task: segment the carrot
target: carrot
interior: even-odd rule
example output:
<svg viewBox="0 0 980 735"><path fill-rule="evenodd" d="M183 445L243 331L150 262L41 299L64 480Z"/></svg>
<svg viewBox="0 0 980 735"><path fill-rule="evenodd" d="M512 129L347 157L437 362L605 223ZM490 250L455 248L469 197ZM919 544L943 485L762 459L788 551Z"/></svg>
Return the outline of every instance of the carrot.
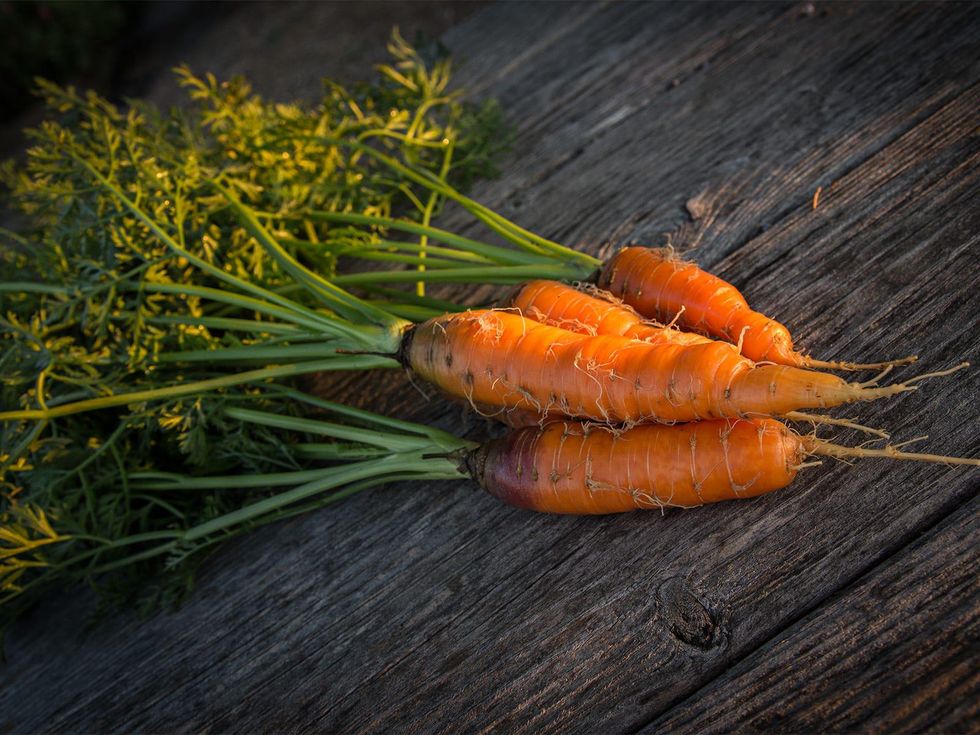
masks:
<svg viewBox="0 0 980 735"><path fill-rule="evenodd" d="M593 286L576 288L556 281L537 280L526 283L513 292L505 303L527 317L546 324L582 334L623 336L653 344L710 344L713 340L698 334L686 332L645 319L616 297ZM544 420L562 416L558 411L543 416L531 410L482 408L475 406L479 412L515 428L542 424ZM819 414L809 414L794 411L781 414L785 419L840 426L887 438L888 434L880 430L867 427L850 420Z"/></svg>
<svg viewBox="0 0 980 735"><path fill-rule="evenodd" d="M848 383L833 375L778 365L756 366L728 344L719 341L683 346L671 344L652 345L626 337L581 335L539 323L509 312L485 310L449 315L430 320L407 332L399 355L401 362L446 392L476 404L533 410L542 415L555 409L564 415L616 423L629 423L650 420L673 422L752 415L778 415L804 408L826 408L857 401L876 399L915 389L911 382L951 371L917 377L900 384L875 388L874 382Z"/></svg>
<svg viewBox="0 0 980 735"><path fill-rule="evenodd" d="M710 343L710 339L701 335L682 331L646 319L608 292L595 289L590 293L556 281L537 280L521 285L507 300L507 305L514 308L528 318L570 331L586 334L620 336L655 344L672 344L685 345Z"/></svg>
<svg viewBox="0 0 980 735"><path fill-rule="evenodd" d="M601 514L673 506L684 507L757 496L788 486L807 463L809 456L822 455L840 458L879 457L980 466L980 460L901 452L894 446L877 449L839 446L810 436L801 436L773 419L724 419L672 426L646 424L616 433L604 427L573 422L556 422L541 428L524 428L481 446L467 457L466 470L486 491L507 504L542 512L573 514Z"/></svg>
<svg viewBox="0 0 980 735"><path fill-rule="evenodd" d="M690 507L706 503L757 496L790 485L800 469L820 462L807 461L812 455L845 459L875 457L980 466L980 460L903 452L898 445L875 449L835 445L811 435L799 435L774 419L723 419L671 426L646 424L623 430L595 424L567 421L514 431L501 438L479 444L430 427L397 420L286 389L276 393L330 418L296 416L282 405L271 411L241 405L226 407L224 415L237 421L296 433L298 442L289 442L298 457L326 461L328 465L256 475L204 476L191 477L158 472L133 472L128 477L135 492L248 488L293 487L208 521L184 533L187 541L218 531L236 532L245 524L283 512L290 514L299 502L328 503L368 487L397 480L472 478L491 494L506 503L543 512L582 514L610 513L666 506ZM167 536L155 553L168 553L180 540ZM328 442L309 441L316 436L331 438ZM333 493L315 501L324 492Z"/></svg>
<svg viewBox="0 0 980 735"><path fill-rule="evenodd" d="M915 357L876 363L859 363L817 360L795 350L789 330L782 324L750 308L742 294L731 284L702 270L696 264L676 259L670 249L626 247L604 263L597 280L599 287L608 290L645 316L665 320L678 319L682 327L740 344L743 355L756 362L771 362L787 366L849 370L876 369L913 362Z"/></svg>

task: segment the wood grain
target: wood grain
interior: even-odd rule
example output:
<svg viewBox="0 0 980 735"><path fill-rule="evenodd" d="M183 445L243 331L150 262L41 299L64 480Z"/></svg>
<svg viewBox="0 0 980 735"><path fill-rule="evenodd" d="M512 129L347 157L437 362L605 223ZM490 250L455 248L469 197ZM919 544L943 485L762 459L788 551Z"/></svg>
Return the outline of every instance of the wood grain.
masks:
<svg viewBox="0 0 980 735"><path fill-rule="evenodd" d="M465 482L393 486L354 498L334 508L261 530L215 555L189 605L141 623L123 615L82 632L83 597L52 600L14 631L0 679L0 731L631 732L644 727L778 730L856 724L881 729L968 731L978 724L966 697L975 691L976 650L969 647L977 597L957 582L975 559L974 545L949 539L974 510L977 473L934 466L864 462L808 469L791 489L773 496L690 511L593 519L546 517L503 507ZM460 82L500 98L518 133L501 179L479 185L475 196L544 234L598 254L630 241L672 243L742 287L753 303L783 320L818 357L864 360L918 352L929 369L980 356L980 236L977 42L980 18L975 6L921 4L500 4L473 15L444 38L463 60ZM853 413L906 439L929 432L930 447L976 457L978 374L972 371ZM402 375L338 378L333 386L338 397L479 437L487 428L454 405L422 400ZM779 676L768 650L810 656L793 680L805 687L807 671L847 671L861 697L848 705L827 681L801 700L786 681L778 697L751 689L738 710L724 694L741 682ZM871 580L923 589L938 564L952 570L937 585L951 594L917 593L923 627L909 644L903 602L877 602L878 627L862 633L851 612ZM907 662L914 672L873 688L858 656L815 647L822 625L828 641L863 640L883 661ZM901 697L908 680L935 696ZM454 290L474 300L489 297L491 289ZM459 212L447 221L477 233ZM907 635L875 635L891 626Z"/></svg>
<svg viewBox="0 0 980 735"><path fill-rule="evenodd" d="M755 651L750 656L675 707L640 732L703 733L748 732L957 732L980 714L980 673L976 666L979 618L976 602L980 589L976 573L976 547L980 542L979 503L974 499L921 537Z"/></svg>

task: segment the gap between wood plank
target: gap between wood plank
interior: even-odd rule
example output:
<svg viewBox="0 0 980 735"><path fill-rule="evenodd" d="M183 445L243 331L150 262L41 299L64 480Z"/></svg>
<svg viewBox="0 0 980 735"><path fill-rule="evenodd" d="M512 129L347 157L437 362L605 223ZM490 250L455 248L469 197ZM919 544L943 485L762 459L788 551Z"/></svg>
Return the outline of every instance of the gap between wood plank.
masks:
<svg viewBox="0 0 980 735"><path fill-rule="evenodd" d="M588 10L577 16L573 21L547 36L543 40L512 59L506 64L496 69L494 74L487 79L471 85L467 90L468 95L475 97L509 75L512 71L549 48L601 11L612 4L612 0L604 0L587 4Z"/></svg>

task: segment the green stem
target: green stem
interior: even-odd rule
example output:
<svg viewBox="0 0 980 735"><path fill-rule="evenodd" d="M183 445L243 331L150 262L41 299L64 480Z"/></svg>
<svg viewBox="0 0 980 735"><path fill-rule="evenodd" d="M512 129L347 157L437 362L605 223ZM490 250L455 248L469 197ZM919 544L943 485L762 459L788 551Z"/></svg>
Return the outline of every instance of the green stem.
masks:
<svg viewBox="0 0 980 735"><path fill-rule="evenodd" d="M446 248L429 244L424 247L429 253L460 261L475 263L495 264L493 260L479 254L456 249ZM389 248L408 251L420 251L423 247L418 243L380 239L377 244L379 248Z"/></svg>
<svg viewBox="0 0 980 735"><path fill-rule="evenodd" d="M338 145L351 147L363 152L406 177L460 204L490 228L516 245L532 252L545 252L581 263L591 271L600 266L601 262L591 256L561 245L527 230L498 214L489 208L462 194L430 172L420 170L399 161L366 144L322 136L317 136L320 140Z"/></svg>
<svg viewBox="0 0 980 735"><path fill-rule="evenodd" d="M117 394L65 404L45 410L30 409L0 412L0 421L29 420L46 420L83 412L154 400L178 398L234 386L314 372L338 370L365 370L381 368L397 368L401 365L393 358L371 355L350 355L322 360L266 368L161 388Z"/></svg>
<svg viewBox="0 0 980 735"><path fill-rule="evenodd" d="M98 547L87 550L67 559L60 561L51 568L59 570L99 556L107 551L117 548L122 548L148 542L164 539L179 539L183 533L179 531L153 531L129 536L111 541L103 539ZM31 585L25 585L24 592L28 589Z"/></svg>
<svg viewBox="0 0 980 735"><path fill-rule="evenodd" d="M344 417L398 431L424 436L447 451L477 447L475 443L459 438L452 434L429 426L393 418L343 404L333 402L284 386L276 386L275 390L286 397Z"/></svg>
<svg viewBox="0 0 980 735"><path fill-rule="evenodd" d="M282 520L321 508L349 497L359 492L392 482L407 480L436 480L459 479L463 477L456 468L419 472L420 471L387 474L352 483L327 496L299 505L293 504L266 514L251 521L247 528L253 528ZM227 540L230 536L246 530L239 528L230 534L199 542L195 550L200 550L215 543Z"/></svg>
<svg viewBox="0 0 980 735"><path fill-rule="evenodd" d="M447 311L443 309L438 310L411 304L402 304L384 300L367 300L365 302L382 306L391 313L402 318L415 323L420 323L444 315ZM457 306L454 311L461 310Z"/></svg>
<svg viewBox="0 0 980 735"><path fill-rule="evenodd" d="M70 296L74 293L70 288L47 284L27 282L4 282L0 284L0 293L6 292L11 293L33 293L55 295Z"/></svg>
<svg viewBox="0 0 980 735"><path fill-rule="evenodd" d="M339 353L337 345L310 344L267 346L257 343L235 347L162 353L157 356L157 362L162 364L204 362L224 362L231 361L244 363L261 362L277 364L297 362L306 359L323 359Z"/></svg>
<svg viewBox="0 0 980 735"><path fill-rule="evenodd" d="M460 475L455 469L439 472L427 472L395 473L350 484L344 488L324 498L308 503L297 506L292 506L254 521L254 525L258 526L277 521L314 510L346 498L358 493L384 484L406 480L436 480L459 479Z"/></svg>
<svg viewBox="0 0 980 735"><path fill-rule="evenodd" d="M302 334L296 325L264 321L235 318L176 316L166 316L147 316L146 321L153 324L172 324L192 326L200 326L205 328L268 334L295 335ZM123 317L131 316L133 312L119 312Z"/></svg>
<svg viewBox="0 0 980 735"><path fill-rule="evenodd" d="M0 477L1 479L9 467L14 465L29 449L31 445L38 437L46 426L46 421L41 421L31 428L17 445L11 449L7 455L0 464Z"/></svg>
<svg viewBox="0 0 980 735"><path fill-rule="evenodd" d="M266 252L300 283L332 309L349 320L362 319L382 327L400 331L406 324L381 309L367 304L307 268L294 259L261 224L251 209L247 207L231 192L216 181L208 182L224 196L247 230L251 233Z"/></svg>
<svg viewBox="0 0 980 735"><path fill-rule="evenodd" d="M471 267L443 269L421 273L412 270L394 271L377 271L346 274L335 276L333 280L339 284L356 285L380 282L394 283L415 281L422 278L429 282L511 284L534 278L541 278L557 280L576 280L582 277L581 270L574 264L563 264L516 266Z"/></svg>
<svg viewBox="0 0 980 735"><path fill-rule="evenodd" d="M110 550L164 539L168 542L89 569L87 574L98 574L127 566L177 550L183 545L193 544L195 552L257 525L261 525L335 502L361 491L391 481L410 479L451 479L466 477L452 462L443 458L425 458L415 454L391 454L379 459L371 459L343 466L304 472L278 474L284 482L303 482L300 486L264 499L182 531L158 531L134 535L103 544L57 564L58 571L99 556ZM327 497L299 506L295 505L311 497L336 488L341 489ZM212 478L223 482L215 487L228 487L229 483L242 481L241 477ZM35 585L25 585L22 592Z"/></svg>
<svg viewBox="0 0 980 735"><path fill-rule="evenodd" d="M447 231L432 227L424 227L416 223L402 220L349 213L314 211L309 211L288 215L281 215L274 213L259 213L259 216L275 218L319 221L346 224L383 227L420 235L426 235L431 239L485 256L496 262L511 264L547 263L554 259L533 256L463 237Z"/></svg>
<svg viewBox="0 0 980 735"><path fill-rule="evenodd" d="M138 490L175 491L214 489L237 489L268 488L305 483L319 479L332 472L335 468L318 468L316 469L277 473L261 473L245 475L211 476L197 477L193 476L177 475L163 482L143 481L142 473L129 473L129 479L135 481L134 488Z"/></svg>
<svg viewBox="0 0 980 735"><path fill-rule="evenodd" d="M355 326L343 320L334 319L310 310L303 309L303 313L286 308L281 308L267 302L220 289L186 284L168 283L146 283L143 288L149 293L165 293L188 296L195 296L264 314L335 337L341 337L372 346L381 334L377 329L365 326Z"/></svg>
<svg viewBox="0 0 980 735"><path fill-rule="evenodd" d="M352 238L348 244L339 239L331 241L314 243L309 241L292 238L279 237L280 243L295 248L301 248L305 250L317 248L329 251L331 255L366 258L368 253L376 253L380 251L397 250L419 253L422 249L419 243L381 239L364 242L357 241ZM429 244L425 247L429 253L451 259L471 263L495 264L494 260L479 254L458 249L440 247Z"/></svg>
<svg viewBox="0 0 980 735"><path fill-rule="evenodd" d="M120 438L129 427L126 422L121 422L112 433L95 451L79 464L62 476L55 479L50 483L49 487L59 484L83 471L94 462ZM38 426L44 426L44 422L40 422Z"/></svg>
<svg viewBox="0 0 980 735"><path fill-rule="evenodd" d="M410 471L431 471L435 469L456 469L445 460L423 459L395 454L379 459L372 459L332 469L329 475L256 502L194 527L185 532L182 540L187 542L194 541L250 521L320 493L355 482L392 473Z"/></svg>
<svg viewBox="0 0 980 735"><path fill-rule="evenodd" d="M370 137L388 137L417 146L429 148L443 148L445 144L441 141L427 141L416 139L411 139L405 135L393 131L381 129L365 131L358 136L358 140L364 140Z"/></svg>
<svg viewBox="0 0 980 735"><path fill-rule="evenodd" d="M470 198L463 195L430 172L411 168L376 151L374 157L390 166L397 166L397 169L414 180L434 190L455 201L493 230L519 247L526 247L527 243L564 258L579 260L592 270L600 266L602 262L589 255L572 249L525 229L491 209ZM410 169L414 171L414 176L409 174Z"/></svg>
<svg viewBox="0 0 980 735"><path fill-rule="evenodd" d="M408 437L392 433L365 429L345 424L341 424L314 419L309 419L239 408L228 408L224 411L229 417L255 424L305 433L327 436L345 441L356 442L396 452L401 452L424 449L431 446L432 440L425 436Z"/></svg>
<svg viewBox="0 0 980 735"><path fill-rule="evenodd" d="M424 209L421 223L423 227L429 227L439 196L436 191L432 191ZM447 138L448 142L439 175L440 180L445 181L450 165L454 148L454 138L449 134ZM420 248L419 255L420 261L416 270L421 273L427 269L424 261L427 255L426 250L428 243L428 235L421 235L419 242ZM416 294L420 297L425 297L425 283L422 279L416 282ZM413 129L421 118L417 117L413 124Z"/></svg>
<svg viewBox="0 0 980 735"><path fill-rule="evenodd" d="M144 551L92 568L89 572L91 574L99 574L103 573L134 564L165 554L178 548L181 538L162 545L148 549Z"/></svg>
<svg viewBox="0 0 980 735"><path fill-rule="evenodd" d="M400 300L410 304L430 309L439 312L440 314L457 311L465 308L454 302L435 298L430 296L420 297L416 295L402 290L384 287L373 284L364 284L359 287L368 292L380 294L389 300Z"/></svg>
<svg viewBox="0 0 980 735"><path fill-rule="evenodd" d="M300 443L292 445L291 448L295 455L303 458L324 461L344 461L366 459L379 457L389 453L383 449L364 446L360 444L348 443Z"/></svg>
<svg viewBox="0 0 980 735"><path fill-rule="evenodd" d="M461 262L438 258L428 258L422 250L418 256L412 256L364 249L360 250L353 249L339 254L364 260L387 262L395 262L410 265L427 265L434 268L452 268L461 266Z"/></svg>

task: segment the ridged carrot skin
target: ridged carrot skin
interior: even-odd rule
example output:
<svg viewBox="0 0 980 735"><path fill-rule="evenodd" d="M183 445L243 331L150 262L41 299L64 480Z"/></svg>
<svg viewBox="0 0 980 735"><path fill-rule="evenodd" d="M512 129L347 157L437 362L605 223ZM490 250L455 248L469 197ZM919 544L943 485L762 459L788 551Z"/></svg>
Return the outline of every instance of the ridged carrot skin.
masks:
<svg viewBox="0 0 980 735"><path fill-rule="evenodd" d="M868 388L846 382L834 375L774 365L756 367L728 344L714 341L696 345L649 344L626 337L582 335L545 325L507 311L487 310L442 316L419 325L407 334L401 359L422 378L474 404L532 410L542 415L555 409L566 416L618 423L647 421L682 422L713 418L778 415L804 408L825 408L860 400L870 400L907 390L904 386Z"/></svg>
<svg viewBox="0 0 980 735"><path fill-rule="evenodd" d="M554 422L542 428L523 428L482 446L467 461L469 473L491 494L507 504L542 512L572 514L604 514L672 506L691 507L719 501L751 497L777 490L791 484L807 452L803 439L776 420L737 420L708 421L672 426L645 424L619 432L575 422Z"/></svg>
<svg viewBox="0 0 980 735"><path fill-rule="evenodd" d="M756 362L769 361L784 365L803 367L809 364L806 357L794 350L792 337L784 325L751 309L743 296L733 285L704 271L695 264L677 259L668 249L627 246L607 261L598 278L599 287L609 291L648 318L670 321L680 312L679 326L735 343L742 338L742 354Z"/></svg>
<svg viewBox="0 0 980 735"><path fill-rule="evenodd" d="M581 334L622 336L652 344L677 344L681 345L711 343L710 339L701 335L665 326L645 318L611 294L597 289L586 291L557 281L545 280L534 280L521 285L510 296L506 304L526 317L545 324ZM564 418L559 411L553 411L546 417L530 409L500 409L476 406L480 413L515 428L541 425L546 418Z"/></svg>
<svg viewBox="0 0 980 735"><path fill-rule="evenodd" d="M589 293L556 281L536 280L522 285L510 298L509 305L528 318L573 332L596 335L620 336L644 341L650 344L700 344L711 341L706 337L689 332L685 332L650 321L612 295L605 292Z"/></svg>
<svg viewBox="0 0 980 735"><path fill-rule="evenodd" d="M527 283L517 289L505 304L527 317L571 331L589 335L610 334L642 340L649 344L697 344L712 343L711 338L667 327L644 319L614 296L594 287L578 288L554 281L541 280ZM475 404L473 408L485 416L515 428L541 425L547 420L565 418L557 409L544 414L527 409L484 407ZM883 432L858 425L851 421L818 414L803 414L797 413L784 415L794 420L806 420L858 429L881 436Z"/></svg>

